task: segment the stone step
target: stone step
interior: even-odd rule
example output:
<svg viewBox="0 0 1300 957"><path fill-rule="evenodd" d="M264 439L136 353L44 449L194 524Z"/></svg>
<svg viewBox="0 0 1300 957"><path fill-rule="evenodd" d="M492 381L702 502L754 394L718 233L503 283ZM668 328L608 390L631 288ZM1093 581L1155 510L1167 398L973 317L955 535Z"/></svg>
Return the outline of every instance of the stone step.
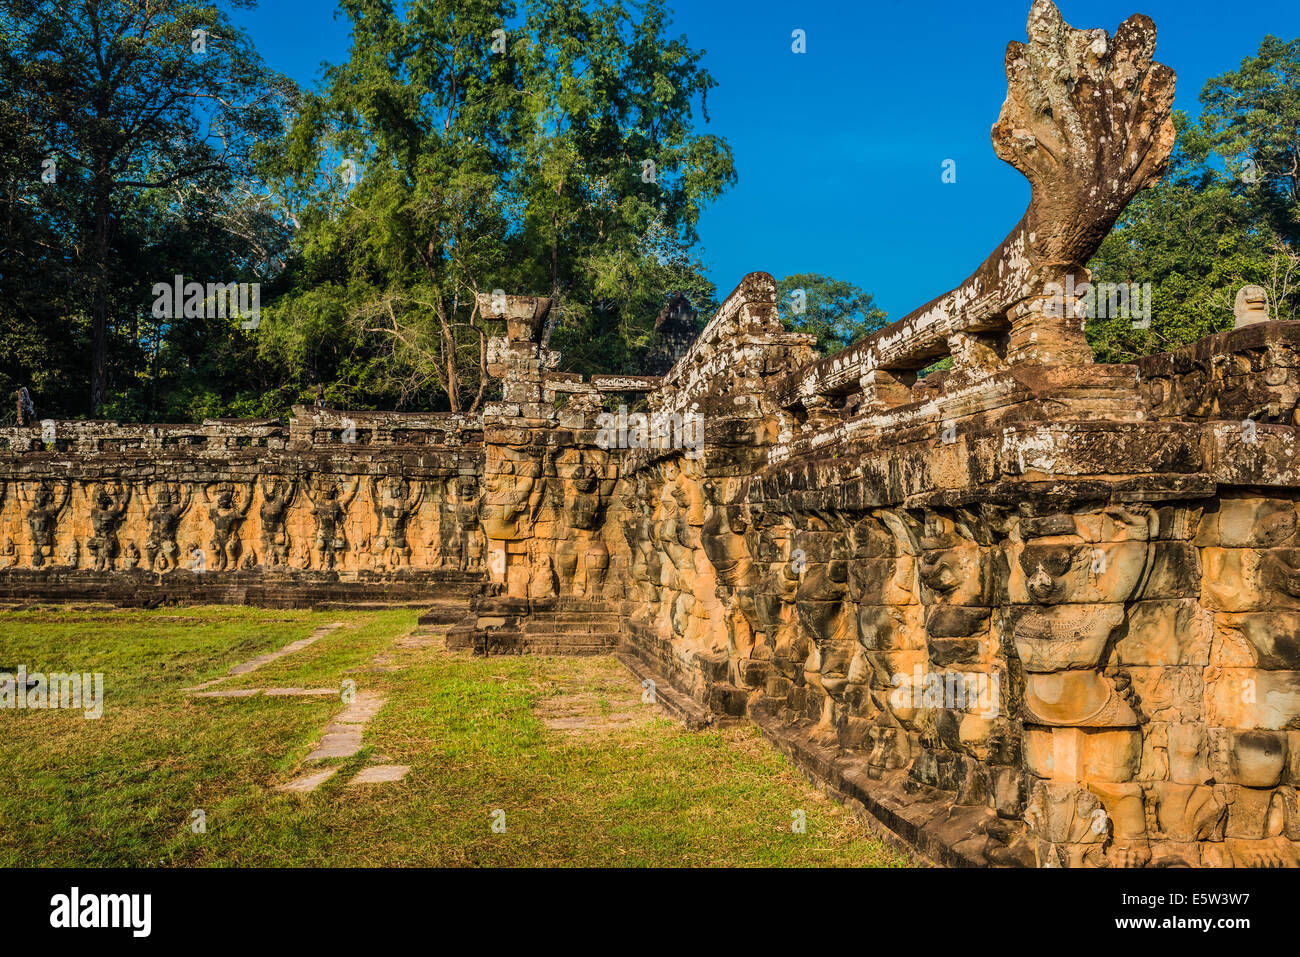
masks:
<svg viewBox="0 0 1300 957"><path fill-rule="evenodd" d="M622 631L619 622L581 620L577 621L557 621L544 617L532 616L524 621L522 629L525 634L587 634L616 635Z"/></svg>
<svg viewBox="0 0 1300 957"><path fill-rule="evenodd" d="M612 627L617 627L620 621L619 617L603 613L543 612L534 612L526 616L522 616L524 621L541 622L549 622L557 624L602 625Z"/></svg>
<svg viewBox="0 0 1300 957"><path fill-rule="evenodd" d="M664 676L650 667L643 659L628 650L616 652L616 657L642 684L643 688L647 687L644 682L653 680L655 702L671 717L682 722L690 730L699 730L727 723L702 705L672 686Z"/></svg>
<svg viewBox="0 0 1300 957"><path fill-rule="evenodd" d="M473 630L449 630L446 635L445 644L448 651L473 651L475 636Z"/></svg>
<svg viewBox="0 0 1300 957"><path fill-rule="evenodd" d="M475 636L472 647L467 641L462 649L490 655L522 654L541 655L583 656L609 654L618 644L612 636L607 641L598 637L563 635L523 635L519 633L502 631ZM449 638L448 647L452 647L452 642Z"/></svg>
<svg viewBox="0 0 1300 957"><path fill-rule="evenodd" d="M546 613L563 613L593 615L621 615L623 611L623 602L588 601L565 598L546 601L531 602L531 613L535 615Z"/></svg>
<svg viewBox="0 0 1300 957"><path fill-rule="evenodd" d="M469 612L469 604L451 603L452 604L430 606L426 602L423 607L427 609L418 619L417 623L421 626L453 624L463 619Z"/></svg>
<svg viewBox="0 0 1300 957"><path fill-rule="evenodd" d="M528 643L561 643L598 645L609 648L616 647L619 643L619 636L615 634L604 634L557 632L529 632L522 634L518 634L516 640Z"/></svg>
<svg viewBox="0 0 1300 957"><path fill-rule="evenodd" d="M520 652L533 655L576 656L590 656L607 655L613 646L607 645L577 645L570 643L544 643L528 642Z"/></svg>
<svg viewBox="0 0 1300 957"><path fill-rule="evenodd" d="M311 611L378 611L407 608L424 609L428 607L428 602L419 600L410 600L406 601L361 601L357 602L339 601L324 601L311 604Z"/></svg>

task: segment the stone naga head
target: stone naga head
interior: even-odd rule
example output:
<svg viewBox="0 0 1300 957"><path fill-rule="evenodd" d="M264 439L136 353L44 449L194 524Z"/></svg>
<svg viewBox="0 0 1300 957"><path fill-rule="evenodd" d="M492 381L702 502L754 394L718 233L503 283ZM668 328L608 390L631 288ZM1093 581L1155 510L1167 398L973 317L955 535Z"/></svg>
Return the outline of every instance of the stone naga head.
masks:
<svg viewBox="0 0 1300 957"><path fill-rule="evenodd" d="M1155 183L1163 172L1176 138L1171 113L1175 82L1174 70L1153 61L1157 28L1147 16L1133 15L1122 23L1111 38L1104 29L1078 30L1066 23L1051 0L1035 0L1027 21L1028 43L1010 42L1004 58L1009 91L991 135L995 152L1029 179L1033 192L1025 221L1029 231L1028 256L1043 263L1083 264L1109 232L1116 219L1137 192Z"/></svg>
<svg viewBox="0 0 1300 957"><path fill-rule="evenodd" d="M1151 19L1137 14L1121 24L1112 37L1103 29L1079 30L1065 23L1051 0L1035 0L1029 16L1026 43L1010 42L1004 58L1009 91L991 135L994 151L1028 178L1032 196L1025 214L1000 245L960 285L847 348L796 370L780 388L784 407L825 408L822 398L861 388L864 404L888 407L910 399L910 388L898 374L919 371L947 352L959 366L986 372L1005 364L1034 363L1067 364L1092 362L1076 300L1047 315L1043 312L1069 274L1086 283L1088 262L1134 195L1159 180L1177 138L1171 117L1175 73L1153 60L1156 32ZM961 338L1010 331L1003 358L987 344Z"/></svg>

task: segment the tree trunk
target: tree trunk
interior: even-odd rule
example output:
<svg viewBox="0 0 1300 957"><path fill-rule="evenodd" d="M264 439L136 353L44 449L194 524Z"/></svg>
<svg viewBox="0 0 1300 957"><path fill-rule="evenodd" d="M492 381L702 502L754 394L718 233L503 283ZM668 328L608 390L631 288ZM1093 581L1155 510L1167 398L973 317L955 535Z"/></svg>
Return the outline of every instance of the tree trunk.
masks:
<svg viewBox="0 0 1300 957"><path fill-rule="evenodd" d="M93 418L99 416L106 400L107 380L108 261L111 244L109 231L111 223L110 190L110 174L105 165L96 161L93 186L94 202L94 237L90 246L92 282L92 353L90 413Z"/></svg>
<svg viewBox="0 0 1300 957"><path fill-rule="evenodd" d="M543 349L549 348L549 342L559 316L560 292L558 274L558 247L559 243L558 226L558 215L553 211L552 218L551 257L551 311L547 319L544 331L541 340L541 345ZM562 197L564 185L562 180L557 186L556 190L557 200Z"/></svg>
<svg viewBox="0 0 1300 957"><path fill-rule="evenodd" d="M455 340L446 311L444 302L440 295L436 301L436 312L441 328L444 350L444 358L447 376L446 381L450 407L450 411L458 414L460 410L460 401L458 393L459 385L456 367L456 359Z"/></svg>
<svg viewBox="0 0 1300 957"><path fill-rule="evenodd" d="M479 387L476 395L466 414L472 416L478 412L486 392L489 380L487 369L487 337L485 333L477 324L476 319L478 311L477 299L470 315L469 324L479 337Z"/></svg>

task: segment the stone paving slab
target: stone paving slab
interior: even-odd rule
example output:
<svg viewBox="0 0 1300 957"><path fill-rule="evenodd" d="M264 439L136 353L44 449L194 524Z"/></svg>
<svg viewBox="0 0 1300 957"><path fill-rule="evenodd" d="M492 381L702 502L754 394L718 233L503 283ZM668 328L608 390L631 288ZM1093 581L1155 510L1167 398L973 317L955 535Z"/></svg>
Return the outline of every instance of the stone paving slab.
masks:
<svg viewBox="0 0 1300 957"><path fill-rule="evenodd" d="M305 760L309 762L341 757L349 757L357 753L361 749L362 737L361 730L357 728L348 730L331 732L327 730L315 750L308 754Z"/></svg>
<svg viewBox="0 0 1300 957"><path fill-rule="evenodd" d="M292 687L288 688L269 688L264 691L265 696L317 696L322 697L338 695L341 689L336 688L301 688Z"/></svg>
<svg viewBox="0 0 1300 957"><path fill-rule="evenodd" d="M276 787L277 791L292 793L309 793L315 790L327 781L338 771L338 767L331 767L301 775Z"/></svg>
<svg viewBox="0 0 1300 957"><path fill-rule="evenodd" d="M344 622L334 622L318 628L305 638L296 640L274 651L256 657L248 661L232 666L226 675L202 683L183 690L190 692L197 692L222 682L233 676L247 674L269 663L308 647L339 628L343 627Z"/></svg>
<svg viewBox="0 0 1300 957"><path fill-rule="evenodd" d="M350 757L360 750L364 725L384 706L386 698L370 692L361 692L356 695L343 711L336 715L326 728L317 747L306 757L305 761L315 761L339 757Z"/></svg>
<svg viewBox="0 0 1300 957"><path fill-rule="evenodd" d="M275 651L257 657L247 662L233 666L230 670L230 675L239 675L248 673L264 665L301 650L313 644L321 638L342 627L343 622L334 622L316 629L309 637L294 641Z"/></svg>
<svg viewBox="0 0 1300 957"><path fill-rule="evenodd" d="M423 636L412 634L396 641L394 648L411 649L421 649L434 646L442 642L441 637L435 637Z"/></svg>
<svg viewBox="0 0 1300 957"><path fill-rule="evenodd" d="M409 772L409 766L390 764L376 765L362 769L349 783L348 786L363 784L386 783L401 782Z"/></svg>
<svg viewBox="0 0 1300 957"><path fill-rule="evenodd" d="M346 724L364 724L380 711L386 702L385 698L372 692L359 692L344 710L334 718L334 722Z"/></svg>
<svg viewBox="0 0 1300 957"><path fill-rule="evenodd" d="M182 689L188 692L195 693L223 682L228 679L229 675L216 678L202 683L198 685Z"/></svg>
<svg viewBox="0 0 1300 957"><path fill-rule="evenodd" d="M385 706L386 698L374 691L360 691L331 720L325 728L317 745L304 759L304 763L351 757L361 750L365 725ZM408 766L384 763L372 765L358 772L348 784L394 783L403 780L410 770ZM277 789L309 793L339 770L336 766L315 772L305 773ZM267 689L265 694L336 694L337 689ZM390 659L382 650L370 660L371 665L383 667ZM388 757L377 757L371 760L388 761ZM395 665L392 670L401 670L402 665Z"/></svg>
<svg viewBox="0 0 1300 957"><path fill-rule="evenodd" d="M271 696L316 697L325 697L338 695L340 691L336 688L316 688L312 689L292 687L288 688L259 688L193 692L190 697L209 698L225 698L248 697L259 695Z"/></svg>

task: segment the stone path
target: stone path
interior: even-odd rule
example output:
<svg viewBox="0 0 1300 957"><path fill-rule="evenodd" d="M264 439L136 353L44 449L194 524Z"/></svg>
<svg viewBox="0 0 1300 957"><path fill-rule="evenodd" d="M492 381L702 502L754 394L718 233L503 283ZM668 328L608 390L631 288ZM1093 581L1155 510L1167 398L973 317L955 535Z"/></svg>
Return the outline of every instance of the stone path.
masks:
<svg viewBox="0 0 1300 957"><path fill-rule="evenodd" d="M359 692L324 730L318 745L304 758L304 764L352 757L362 749L365 726L384 706L386 699L375 691ZM363 671L396 672L406 667L395 654L400 650L420 650L437 645L443 639L418 629L396 639L393 644L375 654ZM362 769L349 781L347 786L396 783L404 780L409 772L409 766L387 763L377 763ZM288 793L310 794L334 776L339 768L331 767L317 770L305 771L276 789ZM376 756L373 760L386 761L386 757Z"/></svg>
<svg viewBox="0 0 1300 957"><path fill-rule="evenodd" d="M193 698L222 699L242 699L258 696L304 698L319 698L340 695L340 688L268 687L208 690L232 677L248 674L270 663L305 649L345 624L339 621L316 629L312 634L276 650L231 667L227 674L184 690ZM355 694L325 728L319 742L304 760L305 764L352 757L361 750L364 727L384 706L386 699L376 692L363 691ZM388 672L401 670L403 666L395 662L392 653L398 649L422 649L435 643L440 639L418 631L399 637L390 647L373 656L366 670ZM310 794L332 778L340 770L337 765L304 771L289 781L276 786L276 790L287 793ZM360 770L347 786L401 782L409 772L409 766L387 763L377 763Z"/></svg>
<svg viewBox="0 0 1300 957"><path fill-rule="evenodd" d="M201 698L219 698L250 697L258 695L273 696L315 696L320 697L336 695L340 693L339 688L315 688L311 689L292 687L288 688L261 688L192 692L190 696Z"/></svg>
<svg viewBox="0 0 1300 957"><path fill-rule="evenodd" d="M318 628L308 637L294 641L275 651L264 654L248 661L232 666L227 674L192 687L183 689L198 696L219 697L240 697L249 695L242 693L234 693L198 695L197 693L227 680L232 677L249 673L269 663L304 649L343 626L344 622L334 622ZM301 691L301 689L291 689L279 693L291 693L295 690ZM253 689L251 693L255 694L261 689ZM314 689L305 693L311 694L316 693ZM332 688L328 693L335 693Z"/></svg>
<svg viewBox="0 0 1300 957"><path fill-rule="evenodd" d="M359 692L325 729L315 749L306 756L303 763L313 763L326 760L351 757L361 750L365 726L382 708L386 702L385 698L373 692ZM410 770L407 765L377 764L360 770L347 786L400 782ZM303 773L275 789L285 792L309 794L334 776L338 768L333 767Z"/></svg>
<svg viewBox="0 0 1300 957"><path fill-rule="evenodd" d="M400 782L409 771L409 767L404 765L385 764L387 765L374 765L362 770L349 782L349 786L364 784Z"/></svg>
<svg viewBox="0 0 1300 957"><path fill-rule="evenodd" d="M590 676L576 674L558 683L560 693L540 698L536 705L537 715L548 729L573 737L600 736L612 730L623 730L648 723L660 714L655 705L642 701L642 690L629 675L620 674L615 679L592 682Z"/></svg>
<svg viewBox="0 0 1300 957"><path fill-rule="evenodd" d="M332 767L302 775L284 784L276 786L276 790L292 793L310 793L330 779L337 771L338 767Z"/></svg>
<svg viewBox="0 0 1300 957"><path fill-rule="evenodd" d="M305 762L317 761L330 758L351 757L360 750L363 730L366 724L385 705L386 699L370 692L359 692L326 729L316 749L307 755Z"/></svg>

